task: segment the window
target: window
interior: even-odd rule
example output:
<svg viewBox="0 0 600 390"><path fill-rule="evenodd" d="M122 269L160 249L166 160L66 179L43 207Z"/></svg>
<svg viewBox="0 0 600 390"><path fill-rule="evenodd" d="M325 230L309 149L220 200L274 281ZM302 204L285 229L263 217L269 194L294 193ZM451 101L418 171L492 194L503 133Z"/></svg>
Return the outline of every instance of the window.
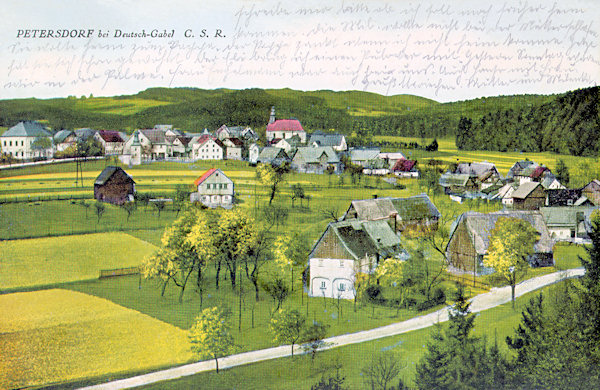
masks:
<svg viewBox="0 0 600 390"><path fill-rule="evenodd" d="M227 189L227 184L223 184L223 188L226 189Z"/></svg>
<svg viewBox="0 0 600 390"><path fill-rule="evenodd" d="M339 285L338 290L341 291L345 291L345 284L343 283L339 283Z"/></svg>
<svg viewBox="0 0 600 390"><path fill-rule="evenodd" d="M24 142L23 139L21 142L21 146L24 146Z"/></svg>
<svg viewBox="0 0 600 390"><path fill-rule="evenodd" d="M12 141L9 141L9 146L12 146Z"/></svg>
<svg viewBox="0 0 600 390"><path fill-rule="evenodd" d="M326 283L325 281L321 281L321 285L320 287L321 289L325 289L326 287Z"/></svg>
<svg viewBox="0 0 600 390"><path fill-rule="evenodd" d="M210 184L207 184L207 188L206 186L207 190L210 190Z"/></svg>

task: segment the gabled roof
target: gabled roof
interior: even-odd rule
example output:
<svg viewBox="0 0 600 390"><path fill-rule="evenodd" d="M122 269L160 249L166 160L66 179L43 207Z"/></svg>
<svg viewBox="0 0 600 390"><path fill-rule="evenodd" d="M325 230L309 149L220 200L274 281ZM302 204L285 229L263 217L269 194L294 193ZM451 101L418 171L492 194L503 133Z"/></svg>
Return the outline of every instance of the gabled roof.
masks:
<svg viewBox="0 0 600 390"><path fill-rule="evenodd" d="M402 248L399 237L394 233L386 221L367 221L347 220L349 221L331 222L324 233L314 246L309 257L311 257L328 230L331 230L334 236L339 240L340 244L351 256L355 260L359 260L365 257L365 255L373 255L378 254L382 257L388 257L396 255L402 252Z"/></svg>
<svg viewBox="0 0 600 390"><path fill-rule="evenodd" d="M405 198L396 198L390 197L371 199L357 200L353 200L350 206L342 218L347 219L348 212L353 208L356 212L359 220L386 220L397 215L400 220L405 221L433 218L438 218L442 215L426 194L420 194Z"/></svg>
<svg viewBox="0 0 600 390"><path fill-rule="evenodd" d="M244 143L239 139L234 137L230 138L228 138L228 142L229 141L236 147L243 147Z"/></svg>
<svg viewBox="0 0 600 390"><path fill-rule="evenodd" d="M101 130L99 131L98 132L99 136L106 142L112 142L110 143L119 142L124 142L124 141L121 137L120 133L117 131L105 130Z"/></svg>
<svg viewBox="0 0 600 390"><path fill-rule="evenodd" d="M299 147L296 152L294 156L294 160L302 160L306 163L320 163L321 156L325 154L327 159L327 163L334 164L340 162L339 158L331 146L324 147Z"/></svg>
<svg viewBox="0 0 600 390"><path fill-rule="evenodd" d="M58 131L53 137L54 142L57 144L64 142L67 137L74 134L74 132L70 130L63 129L63 130Z"/></svg>
<svg viewBox="0 0 600 390"><path fill-rule="evenodd" d="M537 211L500 211L486 214L470 211L459 216L452 225L450 231L451 238L460 224L465 223L467 229L473 241L476 252L480 255L485 255L488 249L491 232L499 218L503 217L523 219L531 224L540 235L538 240L534 245L534 250L538 253L551 253L553 250L554 242L551 238L543 217L541 213Z"/></svg>
<svg viewBox="0 0 600 390"><path fill-rule="evenodd" d="M511 179L515 176L520 176L522 171L527 168L530 167L534 167L534 168L538 166L538 164L533 161L527 160L517 161L510 169L507 175L507 179Z"/></svg>
<svg viewBox="0 0 600 390"><path fill-rule="evenodd" d="M219 170L221 169L213 168L207 171L197 179L193 182L196 187L206 180L209 177L216 172L219 171L222 173L223 172Z"/></svg>
<svg viewBox="0 0 600 390"><path fill-rule="evenodd" d="M140 133L144 135L152 144L166 144L167 142L165 132L164 130L154 128L156 129L146 129L140 130Z"/></svg>
<svg viewBox="0 0 600 390"><path fill-rule="evenodd" d="M379 153L378 158L383 159L389 160L393 160L406 159L405 155L403 153L399 152L381 152L383 153Z"/></svg>
<svg viewBox="0 0 600 390"><path fill-rule="evenodd" d="M418 161L405 159L403 158L404 159L399 159L394 165L392 169L393 171L400 172L408 172L413 171L413 167L414 169L417 162Z"/></svg>
<svg viewBox="0 0 600 390"><path fill-rule="evenodd" d="M353 161L366 161L374 159L378 157L380 153L380 149L351 149L349 152L350 160Z"/></svg>
<svg viewBox="0 0 600 390"><path fill-rule="evenodd" d="M0 137L50 137L51 134L41 123L33 121L23 121L20 122L3 133Z"/></svg>
<svg viewBox="0 0 600 390"><path fill-rule="evenodd" d="M568 206L574 203L582 197L582 189L549 189L546 191L548 202L548 206Z"/></svg>
<svg viewBox="0 0 600 390"><path fill-rule="evenodd" d="M97 131L93 129L89 128L81 128L75 130L75 135L76 133L78 139L85 141L90 138L94 136Z"/></svg>
<svg viewBox="0 0 600 390"><path fill-rule="evenodd" d="M285 153L284 149L275 147L266 147L261 150L261 151L259 155L259 159L262 160L272 160L278 158L284 158L289 160L289 156Z"/></svg>
<svg viewBox="0 0 600 390"><path fill-rule="evenodd" d="M600 209L600 205L595 207L541 207L540 211L544 217L544 221L548 227L568 227L575 226L581 222L585 222L586 228L591 227L590 217L594 210Z"/></svg>
<svg viewBox="0 0 600 390"><path fill-rule="evenodd" d="M310 138L309 143L315 143L319 146L332 146L330 147L339 146L342 144L344 139L344 135L335 133L330 133L316 132L311 134Z"/></svg>
<svg viewBox="0 0 600 390"><path fill-rule="evenodd" d="M283 132L289 132L293 131L300 132L305 132L299 120L295 119L280 119L268 124L266 130L268 132L278 131Z"/></svg>
<svg viewBox="0 0 600 390"><path fill-rule="evenodd" d="M497 174L497 170L494 164L486 161L483 162L459 163L454 173L459 174L466 174L477 177L482 181L487 179L492 175Z"/></svg>
<svg viewBox="0 0 600 390"><path fill-rule="evenodd" d="M525 182L516 189L512 194L512 198L523 199L524 199L532 193L537 187L541 185L540 183L536 182Z"/></svg>
<svg viewBox="0 0 600 390"><path fill-rule="evenodd" d="M455 186L462 187L466 186L468 182L471 177L469 174L462 174L448 173L448 172L441 175L439 181L440 186L445 187Z"/></svg>
<svg viewBox="0 0 600 390"><path fill-rule="evenodd" d="M120 171L124 173L134 184L135 182L130 175L125 172L122 168L114 166L107 166L100 174L96 179L95 183L93 184L98 185L104 185L109 178L112 177L115 173Z"/></svg>

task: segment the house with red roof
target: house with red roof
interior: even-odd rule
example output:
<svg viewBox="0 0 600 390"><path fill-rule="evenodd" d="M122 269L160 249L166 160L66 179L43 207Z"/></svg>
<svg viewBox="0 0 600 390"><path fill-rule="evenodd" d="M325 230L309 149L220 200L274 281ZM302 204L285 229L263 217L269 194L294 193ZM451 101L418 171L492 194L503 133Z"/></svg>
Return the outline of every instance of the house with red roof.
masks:
<svg viewBox="0 0 600 390"><path fill-rule="evenodd" d="M194 181L194 185L197 189L197 192L193 192L190 197L191 202L202 202L205 206L213 208L219 207L230 208L233 206L234 194L234 182L224 174L220 169L212 168L207 171L197 179Z"/></svg>
<svg viewBox="0 0 600 390"><path fill-rule="evenodd" d="M94 138L104 147L105 155L118 155L122 154L124 149L125 141L122 135L118 131L106 130L100 130L94 134Z"/></svg>
<svg viewBox="0 0 600 390"><path fill-rule="evenodd" d="M208 134L203 134L203 135L194 137L189 143L191 146L191 153L190 157L194 160L224 160L226 147L222 142L212 135Z"/></svg>
<svg viewBox="0 0 600 390"><path fill-rule="evenodd" d="M266 129L266 137L269 144L274 138L285 139L291 138L296 135L300 138L300 143L306 143L307 135L299 120L295 119L275 119L275 108L272 106L270 120Z"/></svg>
<svg viewBox="0 0 600 390"><path fill-rule="evenodd" d="M393 173L398 177L417 178L419 177L419 172L417 168L417 161L403 158L398 160L397 160L392 169Z"/></svg>

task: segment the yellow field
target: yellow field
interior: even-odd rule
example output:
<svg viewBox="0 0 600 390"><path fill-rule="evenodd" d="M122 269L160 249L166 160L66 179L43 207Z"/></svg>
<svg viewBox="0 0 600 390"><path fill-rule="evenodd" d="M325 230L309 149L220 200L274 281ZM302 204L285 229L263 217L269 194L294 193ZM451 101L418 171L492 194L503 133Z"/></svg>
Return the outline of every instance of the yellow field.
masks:
<svg viewBox="0 0 600 390"><path fill-rule="evenodd" d="M170 104L170 102L159 101L155 100L135 98L125 100L108 97L93 97L95 98L82 99L78 99L75 106L77 109L93 111L112 114L125 115L130 115L151 107L166 105Z"/></svg>
<svg viewBox="0 0 600 390"><path fill-rule="evenodd" d="M72 291L55 289L33 292L0 295L0 388L15 388L39 386L114 373L143 370L186 362L192 358L185 331L138 312L115 304L107 300Z"/></svg>
<svg viewBox="0 0 600 390"><path fill-rule="evenodd" d="M140 265L144 257L153 253L156 247L151 244L124 233L99 233L80 235L8 241L0 241L0 289L34 286L97 278L101 269L110 269L131 267Z"/></svg>

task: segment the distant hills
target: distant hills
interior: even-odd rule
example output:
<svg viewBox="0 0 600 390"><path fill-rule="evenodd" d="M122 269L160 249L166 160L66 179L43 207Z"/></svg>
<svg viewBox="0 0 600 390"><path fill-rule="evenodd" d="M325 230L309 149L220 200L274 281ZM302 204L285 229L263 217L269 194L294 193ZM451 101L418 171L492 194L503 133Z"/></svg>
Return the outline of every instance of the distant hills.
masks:
<svg viewBox="0 0 600 390"><path fill-rule="evenodd" d="M278 118L298 118L307 130L333 130L349 135L393 135L431 138L457 135L461 118L468 118L471 124L468 129L463 128L466 122L462 122L460 147L470 149L510 150L515 149L536 151L547 150L575 154L595 154L598 150L598 86L557 95L524 95L491 97L448 103L442 103L412 95L383 96L373 93L358 91L337 92L326 90L304 92L288 89L205 90L194 88L150 88L133 95L109 97L77 97L49 99L24 99L0 100L0 126L11 126L24 119L44 120L52 129L89 127L99 129L119 129L131 132L135 129L152 127L156 124L171 124L185 131L198 132L206 128L213 130L225 123L229 126L248 125L261 132L268 121L271 106L275 106ZM512 142L496 142L504 137L514 137ZM492 133L492 139L479 136ZM543 138L544 142L531 142L538 138ZM462 142L476 138L476 142ZM520 134L518 140L511 134Z"/></svg>

